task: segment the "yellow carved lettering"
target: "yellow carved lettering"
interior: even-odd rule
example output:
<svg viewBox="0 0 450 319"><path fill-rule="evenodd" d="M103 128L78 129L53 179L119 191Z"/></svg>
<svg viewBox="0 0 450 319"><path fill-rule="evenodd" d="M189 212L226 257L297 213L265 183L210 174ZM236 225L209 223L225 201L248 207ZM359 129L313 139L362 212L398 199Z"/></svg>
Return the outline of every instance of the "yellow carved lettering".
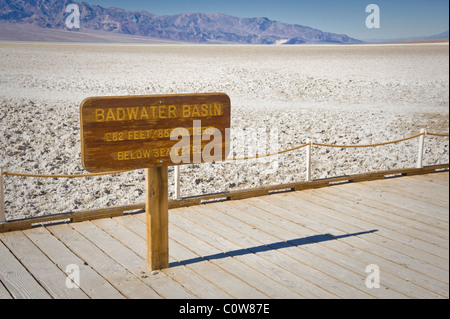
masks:
<svg viewBox="0 0 450 319"><path fill-rule="evenodd" d="M167 118L166 113L166 107L164 106L160 106L159 109L159 118Z"/></svg>
<svg viewBox="0 0 450 319"><path fill-rule="evenodd" d="M99 122L103 122L105 120L104 111L103 109L96 109L95 111L96 117L96 121Z"/></svg>
<svg viewBox="0 0 450 319"><path fill-rule="evenodd" d="M214 103L214 115L222 115L222 113L221 104L218 104Z"/></svg>
<svg viewBox="0 0 450 319"><path fill-rule="evenodd" d="M199 109L197 105L193 105L192 116L200 116L200 114Z"/></svg>
<svg viewBox="0 0 450 319"><path fill-rule="evenodd" d="M125 110L122 108L118 108L116 114L117 112L116 116L117 114L116 119L118 121L120 121L125 119Z"/></svg>
<svg viewBox="0 0 450 319"><path fill-rule="evenodd" d="M203 104L202 106L201 104L201 116L208 116L208 106L207 104Z"/></svg>
<svg viewBox="0 0 450 319"><path fill-rule="evenodd" d="M145 119L149 119L148 114L144 106L142 109L140 118L141 120L145 118Z"/></svg>
<svg viewBox="0 0 450 319"><path fill-rule="evenodd" d="M106 116L106 121L115 121L115 118L114 113L111 108L109 108Z"/></svg>
<svg viewBox="0 0 450 319"><path fill-rule="evenodd" d="M189 117L190 115L190 106L188 105L183 105L183 113L182 111L183 117Z"/></svg>
<svg viewBox="0 0 450 319"><path fill-rule="evenodd" d="M128 119L131 120L136 120L138 112L138 108L127 108Z"/></svg>
<svg viewBox="0 0 450 319"><path fill-rule="evenodd" d="M155 118L156 118L156 108L158 107L155 106L151 106L150 108L152 111L152 117Z"/></svg>
<svg viewBox="0 0 450 319"><path fill-rule="evenodd" d="M174 105L170 105L172 106L169 106L169 112L168 110L169 114L169 118L176 118L176 107Z"/></svg>

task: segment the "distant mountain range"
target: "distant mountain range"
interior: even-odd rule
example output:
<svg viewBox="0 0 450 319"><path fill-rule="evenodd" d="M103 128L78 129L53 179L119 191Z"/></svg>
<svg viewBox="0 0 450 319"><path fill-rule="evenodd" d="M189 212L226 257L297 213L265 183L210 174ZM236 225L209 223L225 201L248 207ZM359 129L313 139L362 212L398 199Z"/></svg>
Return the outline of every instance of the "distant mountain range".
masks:
<svg viewBox="0 0 450 319"><path fill-rule="evenodd" d="M449 37L449 31L446 31L441 33L429 36L414 37L404 38L400 38L380 39L367 39L364 41L369 42L405 42L424 41L428 41L437 40L448 39Z"/></svg>
<svg viewBox="0 0 450 319"><path fill-rule="evenodd" d="M34 27L34 34L28 36L38 41L46 41L45 37L51 33L45 32L41 34L35 31L37 27L49 30L58 30L60 37L71 35L67 33L60 33L64 30L69 31L66 25L66 20L70 13L66 13L67 5L74 3L80 8L80 29L72 28L70 31L88 34L104 34L132 36L136 39L147 38L186 42L207 43L276 44L304 44L321 43L354 44L363 42L343 34L335 34L300 25L287 24L262 17L258 18L239 18L219 13L185 13L168 16L159 16L143 11L133 11L117 8L104 8L100 6L66 0L0 0L0 22L4 22L0 27L7 25L10 27L3 27L5 33L14 31L17 40L29 40L18 33L26 26ZM5 35L0 32L1 37L11 40L11 34ZM11 28L11 24L19 24L17 29Z"/></svg>

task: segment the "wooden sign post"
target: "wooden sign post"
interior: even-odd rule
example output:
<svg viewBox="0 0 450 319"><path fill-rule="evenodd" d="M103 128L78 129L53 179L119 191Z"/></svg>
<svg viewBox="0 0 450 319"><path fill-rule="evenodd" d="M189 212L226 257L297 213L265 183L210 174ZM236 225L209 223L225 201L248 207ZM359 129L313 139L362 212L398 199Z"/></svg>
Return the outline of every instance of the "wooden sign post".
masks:
<svg viewBox="0 0 450 319"><path fill-rule="evenodd" d="M151 270L169 268L169 263L168 224L168 166L164 167L152 167L146 169L146 178L145 182L146 194L146 220L147 230L146 234L147 242L147 268Z"/></svg>
<svg viewBox="0 0 450 319"><path fill-rule="evenodd" d="M147 268L151 270L169 268L168 227L168 166L226 160L229 152L230 100L226 94L220 93L203 94L130 96L108 97L93 97L85 99L80 105L81 147L82 163L85 169L93 173L140 169L146 168L146 179L145 183L146 195L147 253Z"/></svg>

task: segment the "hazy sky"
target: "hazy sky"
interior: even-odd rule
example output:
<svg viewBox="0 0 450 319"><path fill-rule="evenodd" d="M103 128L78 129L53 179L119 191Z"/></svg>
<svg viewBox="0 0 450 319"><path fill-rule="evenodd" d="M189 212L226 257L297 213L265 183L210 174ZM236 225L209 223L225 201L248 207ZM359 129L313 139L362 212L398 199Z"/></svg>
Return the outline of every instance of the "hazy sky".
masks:
<svg viewBox="0 0 450 319"><path fill-rule="evenodd" d="M132 10L144 10L159 15L169 15L187 12L219 12L239 17L263 17L287 23L303 25L334 33L343 33L359 39L380 39L410 37L437 34L449 30L449 0L308 0L216 0L84 0L91 4L97 4L107 8L112 6ZM367 16L371 13L366 13L366 6L372 3L378 5L380 12L380 28L367 28L365 22Z"/></svg>

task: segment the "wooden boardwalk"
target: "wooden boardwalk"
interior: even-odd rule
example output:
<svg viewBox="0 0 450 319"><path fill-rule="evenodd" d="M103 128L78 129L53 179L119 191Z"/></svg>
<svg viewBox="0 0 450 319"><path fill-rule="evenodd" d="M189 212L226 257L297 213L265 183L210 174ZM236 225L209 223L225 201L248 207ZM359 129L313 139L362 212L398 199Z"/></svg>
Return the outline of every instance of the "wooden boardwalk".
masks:
<svg viewBox="0 0 450 319"><path fill-rule="evenodd" d="M266 196L173 209L169 211L170 268L153 274L145 269L146 262L145 217L144 213L75 223L54 225L0 234L0 298L292 298L449 298L449 172L437 173L339 185L324 188L274 194ZM378 268L379 288L366 286L375 282ZM70 279L79 280L80 288L73 288Z"/></svg>

